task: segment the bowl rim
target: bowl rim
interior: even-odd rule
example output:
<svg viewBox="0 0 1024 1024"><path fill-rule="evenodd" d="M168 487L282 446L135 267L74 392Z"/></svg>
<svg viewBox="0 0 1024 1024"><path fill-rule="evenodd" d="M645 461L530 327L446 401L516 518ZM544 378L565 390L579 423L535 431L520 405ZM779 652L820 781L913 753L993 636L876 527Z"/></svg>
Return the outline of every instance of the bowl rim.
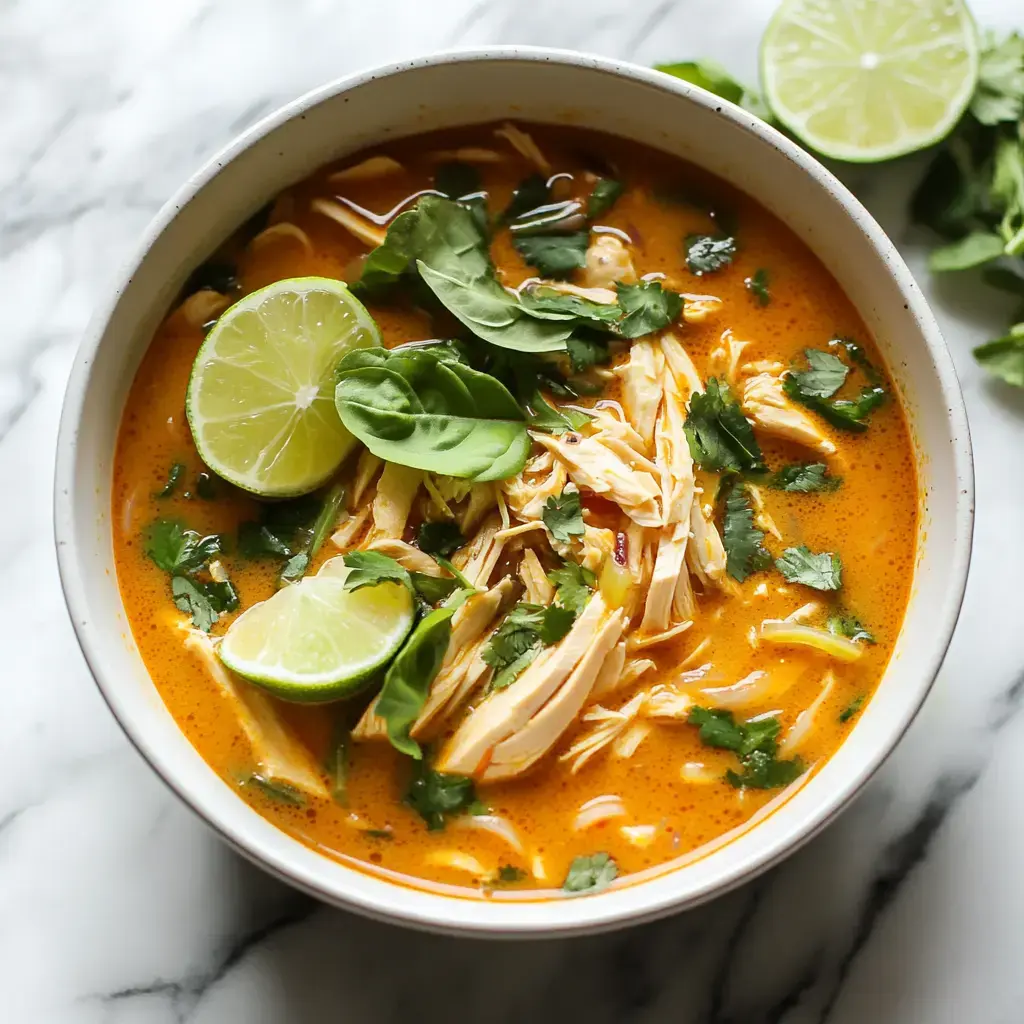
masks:
<svg viewBox="0 0 1024 1024"><path fill-rule="evenodd" d="M279 879L321 900L368 917L427 931L483 937L556 937L599 932L649 921L710 901L755 878L802 847L834 820L891 754L929 694L949 646L964 598L973 540L974 504L974 462L966 410L954 363L934 317L901 254L869 212L837 178L813 156L756 116L698 87L634 63L575 50L510 44L450 49L360 70L312 89L268 114L208 158L160 208L93 313L76 355L67 384L58 433L54 483L54 533L59 574L73 629L94 681L126 737L162 781L232 848ZM110 626L98 627L88 612L85 578L75 545L76 501L73 489L77 460L77 437L97 352L107 333L108 323L151 247L195 195L234 159L277 128L323 102L377 79L438 65L502 62L546 62L586 68L647 85L695 103L767 143L831 193L843 212L862 230L878 259L884 262L917 324L944 399L952 437L951 458L957 489L953 518L955 538L950 557L950 586L925 657L919 659L918 692L862 761L861 766L804 818L801 827L756 850L742 863L698 889L671 893L615 910L604 908L600 897L568 902L575 910L557 922L446 921L443 908L459 898L432 893L433 912L408 909L398 900L386 908L365 894L332 890L260 846L260 840L218 819L196 794L163 768L143 729L121 710L116 684L106 667L101 638ZM662 874L630 888L635 894L650 886ZM392 889L410 891L398 883L384 882Z"/></svg>

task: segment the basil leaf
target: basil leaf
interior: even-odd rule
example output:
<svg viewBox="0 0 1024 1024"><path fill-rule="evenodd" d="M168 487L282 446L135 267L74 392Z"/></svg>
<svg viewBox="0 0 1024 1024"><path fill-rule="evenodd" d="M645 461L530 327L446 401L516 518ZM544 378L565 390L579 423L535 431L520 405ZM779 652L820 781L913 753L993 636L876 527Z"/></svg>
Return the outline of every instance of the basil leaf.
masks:
<svg viewBox="0 0 1024 1024"><path fill-rule="evenodd" d="M799 583L821 591L832 591L840 589L842 582L842 566L839 556L831 552L813 553L805 546L787 548L775 563L776 567L788 582Z"/></svg>
<svg viewBox="0 0 1024 1024"><path fill-rule="evenodd" d="M771 564L770 556L764 546L764 533L754 525L754 515L746 488L740 484L732 487L726 498L723 528L723 543L727 557L727 571L736 581L743 582L751 574L766 568Z"/></svg>
<svg viewBox="0 0 1024 1024"><path fill-rule="evenodd" d="M725 268L731 263L736 250L735 240L731 237L725 236L718 237L707 235L691 234L685 240L686 261L689 269L695 276L702 276L707 273L713 273Z"/></svg>
<svg viewBox="0 0 1024 1024"><path fill-rule="evenodd" d="M435 173L434 182L435 188L452 200L457 200L482 191L480 174L475 167L456 160L439 165Z"/></svg>
<svg viewBox="0 0 1024 1024"><path fill-rule="evenodd" d="M349 353L339 366L335 400L343 425L374 454L387 461L440 474L481 481L505 479L516 474L525 464L531 446L522 411L511 394L497 379L458 362L440 358L431 349L388 350L378 349ZM367 365L370 352L379 365Z"/></svg>
<svg viewBox="0 0 1024 1024"><path fill-rule="evenodd" d="M542 520L556 542L567 543L574 537L584 536L585 531L579 490L563 490L559 496L550 495L542 509Z"/></svg>
<svg viewBox="0 0 1024 1024"><path fill-rule="evenodd" d="M578 410L552 407L539 392L535 392L526 403L527 422L530 428L556 434L580 430L591 418Z"/></svg>
<svg viewBox="0 0 1024 1024"><path fill-rule="evenodd" d="M571 894L593 893L605 888L614 881L618 874L617 863L606 853L602 852L589 856L579 856L573 860L563 886L564 891Z"/></svg>
<svg viewBox="0 0 1024 1024"><path fill-rule="evenodd" d="M618 325L618 333L624 338L636 338L665 328L679 318L683 309L683 299L679 294L664 288L658 281L647 281L632 285L616 283L619 306L625 314Z"/></svg>
<svg viewBox="0 0 1024 1024"><path fill-rule="evenodd" d="M513 240L514 246L525 261L545 277L558 278L566 276L574 270L586 267L586 253L589 242L589 231L584 230L565 234L533 235L516 235Z"/></svg>
<svg viewBox="0 0 1024 1024"><path fill-rule="evenodd" d="M598 303L578 295L560 292L553 288L535 285L520 292L519 297L520 306L528 315L541 319L572 321L586 324L598 329L610 329L622 316L622 308L616 303Z"/></svg>
<svg viewBox="0 0 1024 1024"><path fill-rule="evenodd" d="M727 384L712 377L708 380L704 393L695 392L691 397L687 419L684 427L692 457L702 468L713 471L758 472L765 468L763 456L751 426Z"/></svg>
<svg viewBox="0 0 1024 1024"><path fill-rule="evenodd" d="M363 262L360 277L349 286L358 297L378 296L394 285L410 271L418 249L418 236L420 225L419 206L400 214L389 224L384 242L371 251Z"/></svg>
<svg viewBox="0 0 1024 1024"><path fill-rule="evenodd" d="M451 635L451 621L455 608L436 608L421 620L389 666L375 708L377 714L386 721L389 740L396 749L418 760L422 758L422 750L417 742L410 737L409 730L423 708L430 686L440 669Z"/></svg>

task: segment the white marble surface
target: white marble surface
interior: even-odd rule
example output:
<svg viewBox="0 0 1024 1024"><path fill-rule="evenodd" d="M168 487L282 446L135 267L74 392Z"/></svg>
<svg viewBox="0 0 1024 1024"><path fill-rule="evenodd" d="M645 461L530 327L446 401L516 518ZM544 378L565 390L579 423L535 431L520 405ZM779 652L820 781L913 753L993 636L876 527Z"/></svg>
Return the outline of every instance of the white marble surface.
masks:
<svg viewBox="0 0 1024 1024"><path fill-rule="evenodd" d="M233 855L160 784L127 744L94 689L63 608L51 537L51 482L56 429L66 376L87 317L150 217L192 169L233 135L288 98L358 67L454 45L517 42L588 49L643 62L709 54L752 79L758 38L772 0L432 0L5 0L0 5L0 476L5 488L0 519L0 646L4 660L0 722L0 1021L11 1024L311 1024L322 1021L585 1019L589 1021L689 1021L713 1024L900 1022L1007 1024L1024 1020L1024 886L1024 829L1017 808L1024 785L1024 629L1020 628L1024 490L1019 448L1024 429L1024 397L991 385L973 363L969 349L1004 324L1009 311L968 278L929 287L964 385L977 458L978 514L974 561L960 625L932 698L893 758L850 811L809 847L767 877L699 911L617 935L567 942L492 945L414 935L325 908L271 880ZM904 222L905 198L920 162L846 175L920 272L923 250ZM975 0L982 24L1024 24L1020 0Z"/></svg>

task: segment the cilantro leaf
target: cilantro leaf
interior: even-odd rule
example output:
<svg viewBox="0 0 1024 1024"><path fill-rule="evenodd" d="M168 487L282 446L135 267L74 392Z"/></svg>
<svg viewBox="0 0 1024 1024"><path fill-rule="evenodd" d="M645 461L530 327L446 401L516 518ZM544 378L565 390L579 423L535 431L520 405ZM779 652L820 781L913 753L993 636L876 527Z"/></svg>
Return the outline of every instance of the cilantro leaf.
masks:
<svg viewBox="0 0 1024 1024"><path fill-rule="evenodd" d="M834 634L846 637L852 640L872 644L876 642L874 635L864 627L856 617L839 613L830 616L827 622L827 629Z"/></svg>
<svg viewBox="0 0 1024 1024"><path fill-rule="evenodd" d="M766 568L771 564L770 556L763 544L765 534L754 525L754 515L747 490L743 485L732 486L726 498L723 528L723 542L727 557L727 572L737 581L742 582L753 573Z"/></svg>
<svg viewBox="0 0 1024 1024"><path fill-rule="evenodd" d="M781 729L778 719L773 717L755 719L737 723L731 711L693 707L688 714L688 724L698 726L700 739L706 745L735 752L740 761L742 772L738 773L731 769L726 772L726 781L738 788L746 787L767 789L785 787L804 771L805 767L800 759L782 760L777 759L777 739Z"/></svg>
<svg viewBox="0 0 1024 1024"><path fill-rule="evenodd" d="M592 220L605 214L616 202L624 190L624 186L620 181L601 177L596 182L587 201L587 218Z"/></svg>
<svg viewBox="0 0 1024 1024"><path fill-rule="evenodd" d="M854 717L861 709L865 701L865 695L859 695L839 714L838 719L840 723L844 724Z"/></svg>
<svg viewBox="0 0 1024 1024"><path fill-rule="evenodd" d="M522 869L515 866L506 864L499 867L497 873L491 878L487 884L492 887L496 887L506 885L512 885L523 881L527 876L527 872Z"/></svg>
<svg viewBox="0 0 1024 1024"><path fill-rule="evenodd" d="M610 358L607 344L603 339L585 334L576 334L569 337L566 342L567 350L572 368L574 372L580 372L594 366L609 362Z"/></svg>
<svg viewBox="0 0 1024 1024"><path fill-rule="evenodd" d="M692 458L704 469L713 471L758 472L765 468L762 453L750 424L727 384L713 377L708 380L704 393L695 392L691 397L685 430Z"/></svg>
<svg viewBox="0 0 1024 1024"><path fill-rule="evenodd" d="M563 886L563 891L573 894L590 893L596 892L607 887L618 875L617 863L606 853L602 852L589 856L578 856L572 862Z"/></svg>
<svg viewBox="0 0 1024 1024"><path fill-rule="evenodd" d="M624 314L618 325L618 333L624 338L636 338L665 328L679 318L683 309L683 299L679 294L663 287L659 281L642 281L634 285L617 282L616 287L619 305Z"/></svg>
<svg viewBox="0 0 1024 1024"><path fill-rule="evenodd" d="M867 360L860 347L850 339L834 339L830 344L843 346L854 361L858 363L870 382L854 400L834 399L830 397L841 386L849 372L848 368L832 354L810 349L804 350L811 368L807 371L793 371L783 378L783 391L790 398L812 409L833 425L852 432L862 432L868 428L864 421L887 397L877 372ZM843 371L843 379L838 382L840 367Z"/></svg>
<svg viewBox="0 0 1024 1024"><path fill-rule="evenodd" d="M584 536L585 531L579 490L565 490L558 496L550 495L542 509L542 520L556 542L567 543L574 537Z"/></svg>
<svg viewBox="0 0 1024 1024"><path fill-rule="evenodd" d="M576 616L575 611L556 604L545 607L523 602L513 607L494 633L482 653L483 661L496 670L491 685L492 690L502 689L510 684L533 659L542 647L556 643L568 633Z"/></svg>
<svg viewBox="0 0 1024 1024"><path fill-rule="evenodd" d="M688 723L699 727L699 735L702 742L707 746L739 752L744 742L744 734L743 727L735 722L732 712L695 706L691 708L688 714Z"/></svg>
<svg viewBox="0 0 1024 1024"><path fill-rule="evenodd" d="M344 555L344 564L351 569L345 580L344 587L345 591L355 591L367 586L375 586L385 582L398 582L413 590L410 573L396 560L380 552L372 551L354 551Z"/></svg>
<svg viewBox="0 0 1024 1024"><path fill-rule="evenodd" d="M840 557L832 552L813 553L805 546L786 548L782 556L775 561L776 567L787 581L802 584L821 591L832 591L840 589L842 582L842 567Z"/></svg>
<svg viewBox="0 0 1024 1024"><path fill-rule="evenodd" d="M976 361L991 373L1006 383L1016 387L1024 387L1024 321L1011 327L1007 335L977 347L973 351Z"/></svg>
<svg viewBox="0 0 1024 1024"><path fill-rule="evenodd" d="M793 492L805 493L831 491L838 489L842 483L841 478L830 476L826 465L822 463L798 463L785 466L769 478L768 485L775 489Z"/></svg>
<svg viewBox="0 0 1024 1024"><path fill-rule="evenodd" d="M404 801L422 817L431 832L444 829L448 816L468 810L476 799L473 780L468 777L438 772L428 767L424 761L414 761L412 777Z"/></svg>
<svg viewBox="0 0 1024 1024"><path fill-rule="evenodd" d="M562 566L547 573L548 580L556 587L556 601L565 608L570 609L576 616L580 613L590 599L592 589L596 584L596 578L593 572L572 561L565 561Z"/></svg>
<svg viewBox="0 0 1024 1024"><path fill-rule="evenodd" d="M806 371L795 371L790 374L790 378L803 396L809 398L830 398L844 384L850 369L832 353L814 349L805 349L805 353L810 369Z"/></svg>
<svg viewBox="0 0 1024 1024"><path fill-rule="evenodd" d="M769 288L769 278L767 270L759 267L752 276L744 279L745 286L761 308L767 306L771 300Z"/></svg>
<svg viewBox="0 0 1024 1024"><path fill-rule="evenodd" d="M726 781L735 788L773 789L786 787L804 773L806 766L798 756L790 760L778 759L772 754L761 751L756 751L742 760L743 771L738 773L730 769L726 773Z"/></svg>
<svg viewBox="0 0 1024 1024"><path fill-rule="evenodd" d="M183 575L174 575L171 580L172 594L176 608L190 615L194 627L207 633L222 613L235 610L239 604L237 592L229 580L202 582Z"/></svg>
<svg viewBox="0 0 1024 1024"><path fill-rule="evenodd" d="M470 195L480 192L482 188L480 175L476 168L468 164L458 161L451 161L439 165L435 173L434 185L436 189L451 199L458 200Z"/></svg>
<svg viewBox="0 0 1024 1024"><path fill-rule="evenodd" d="M345 491L342 485L336 484L325 494L319 511L309 528L301 532L299 539L300 547L287 561L281 571L280 578L281 583L293 582L305 575L308 571L313 559L336 524L343 504Z"/></svg>
<svg viewBox="0 0 1024 1024"><path fill-rule="evenodd" d="M219 535L202 536L194 530L188 530L180 520L161 519L152 523L148 530L145 548L147 554L160 569L170 573L184 573L196 571L222 550L222 542Z"/></svg>
<svg viewBox="0 0 1024 1024"><path fill-rule="evenodd" d="M584 230L563 234L537 235L516 235L513 240L514 246L525 262L532 266L543 276L553 278L564 277L574 270L586 267L586 252L589 242L589 232Z"/></svg>
<svg viewBox="0 0 1024 1024"><path fill-rule="evenodd" d="M691 234L685 239L686 262L689 269L695 276L702 276L707 273L717 272L731 264L736 248L735 240L728 236L717 237L709 235Z"/></svg>
<svg viewBox="0 0 1024 1024"><path fill-rule="evenodd" d="M981 124L990 126L1003 122L1015 122L1024 117L1024 37L1014 32L998 43L993 33L988 32L985 38L979 66L979 76L969 111Z"/></svg>
<svg viewBox="0 0 1024 1024"><path fill-rule="evenodd" d="M465 545L466 541L457 524L452 521L424 521L418 529L416 544L423 551L428 554L449 557Z"/></svg>
<svg viewBox="0 0 1024 1024"><path fill-rule="evenodd" d="M502 214L500 219L504 223L508 223L534 211L539 207L549 202L550 192L546 178L539 174L532 174L525 179L514 189L511 201Z"/></svg>
<svg viewBox="0 0 1024 1024"><path fill-rule="evenodd" d="M154 498L165 498L170 496L175 492L180 481L185 472L186 466L181 462L172 464L166 482L162 488L154 494Z"/></svg>

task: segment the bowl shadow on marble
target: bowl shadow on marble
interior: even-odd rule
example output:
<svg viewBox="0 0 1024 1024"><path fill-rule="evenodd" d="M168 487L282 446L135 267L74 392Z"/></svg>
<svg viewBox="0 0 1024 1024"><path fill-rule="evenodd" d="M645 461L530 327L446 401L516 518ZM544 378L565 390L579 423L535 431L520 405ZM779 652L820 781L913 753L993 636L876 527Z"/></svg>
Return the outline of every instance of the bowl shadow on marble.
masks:
<svg viewBox="0 0 1024 1024"><path fill-rule="evenodd" d="M449 1021L455 1009L466 1022L583 1019L589 1024L639 1019L748 1024L778 1020L799 1007L800 1019L817 1020L838 1001L847 978L907 873L920 859L917 838L895 837L879 856L877 823L891 800L882 771L837 823L780 866L709 904L659 921L610 934L572 939L504 941L441 937L367 920L317 902L248 867L240 871L239 907L264 906L263 918L235 931L235 938L190 995L195 1023L257 1019L268 1024L320 1024L344 1009L346 1019L370 1022L406 1019ZM899 1000L889 986L885 998Z"/></svg>

